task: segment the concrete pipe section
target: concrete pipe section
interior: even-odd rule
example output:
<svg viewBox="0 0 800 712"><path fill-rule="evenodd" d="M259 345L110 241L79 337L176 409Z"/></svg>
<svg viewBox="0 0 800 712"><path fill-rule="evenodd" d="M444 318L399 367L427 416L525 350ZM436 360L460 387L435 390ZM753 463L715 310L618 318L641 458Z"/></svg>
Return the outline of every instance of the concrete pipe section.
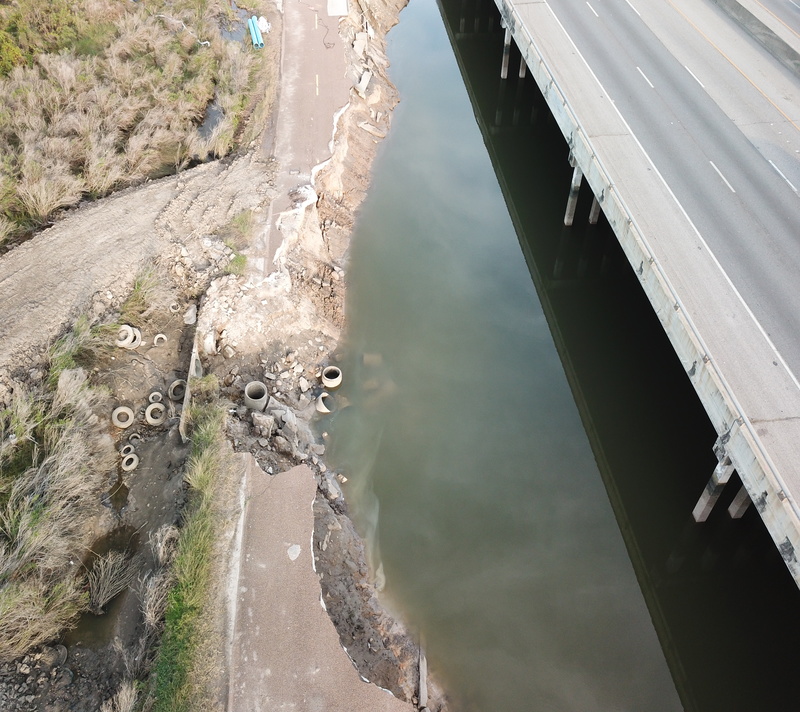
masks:
<svg viewBox="0 0 800 712"><path fill-rule="evenodd" d="M119 330L115 344L116 346L130 350L134 350L140 346L142 342L142 338L141 331L137 328L127 325L122 325Z"/></svg>
<svg viewBox="0 0 800 712"><path fill-rule="evenodd" d="M162 333L158 333L154 338L153 342L153 346L157 347L162 344L167 342L167 336Z"/></svg>
<svg viewBox="0 0 800 712"><path fill-rule="evenodd" d="M169 311L173 314L177 314L180 310L180 305L177 303L172 303L169 308Z"/></svg>
<svg viewBox="0 0 800 712"><path fill-rule="evenodd" d="M316 400L316 410L320 413L325 414L332 413L335 409L334 399L328 392L322 392Z"/></svg>
<svg viewBox="0 0 800 712"><path fill-rule="evenodd" d="M124 457L133 453L134 451L134 447L132 444L128 444L124 446L119 451L121 456Z"/></svg>
<svg viewBox="0 0 800 712"><path fill-rule="evenodd" d="M132 443L137 442L142 440L141 435L138 433L132 433L128 438L129 443Z"/></svg>
<svg viewBox="0 0 800 712"><path fill-rule="evenodd" d="M139 462L139 457L135 453L131 453L122 458L121 464L121 469L125 472L129 472L133 470L138 466Z"/></svg>
<svg viewBox="0 0 800 712"><path fill-rule="evenodd" d="M146 409L145 414L145 419L148 424L155 426L163 424L165 422L167 415L165 405L159 402L155 402L150 404Z"/></svg>
<svg viewBox="0 0 800 712"><path fill-rule="evenodd" d="M342 370L335 366L328 366L323 369L321 379L323 386L330 390L335 390L342 384Z"/></svg>
<svg viewBox="0 0 800 712"><path fill-rule="evenodd" d="M122 325L119 330L115 344L117 347L126 348L134 341L135 335L132 327L128 325Z"/></svg>
<svg viewBox="0 0 800 712"><path fill-rule="evenodd" d="M257 381L252 381L247 384L244 389L244 403L248 408L259 411L263 411L266 405L268 397L267 387L264 383Z"/></svg>
<svg viewBox="0 0 800 712"><path fill-rule="evenodd" d="M120 406L112 411L112 424L117 427L123 429L127 428L134 423L134 413L132 409L126 406Z"/></svg>
<svg viewBox="0 0 800 712"><path fill-rule="evenodd" d="M182 379L178 379L173 381L168 390L168 396L170 400L177 402L182 400L186 392L186 380Z"/></svg>
<svg viewBox="0 0 800 712"><path fill-rule="evenodd" d="M148 396L149 403L161 403L163 400L163 396L159 391L155 391L150 393L149 398Z"/></svg>

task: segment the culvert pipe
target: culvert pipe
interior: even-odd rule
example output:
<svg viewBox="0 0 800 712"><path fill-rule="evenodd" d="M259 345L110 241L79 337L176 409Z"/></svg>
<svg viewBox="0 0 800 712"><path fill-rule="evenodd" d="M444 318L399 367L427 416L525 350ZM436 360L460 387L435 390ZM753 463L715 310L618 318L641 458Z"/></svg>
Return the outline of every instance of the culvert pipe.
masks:
<svg viewBox="0 0 800 712"><path fill-rule="evenodd" d="M168 390L168 396L170 400L177 402L183 400L186 390L186 380L182 379L178 379L173 381Z"/></svg>
<svg viewBox="0 0 800 712"><path fill-rule="evenodd" d="M322 392L316 400L316 409L319 413L326 414L332 413L335 409L334 399L328 392Z"/></svg>
<svg viewBox="0 0 800 712"><path fill-rule="evenodd" d="M135 453L131 453L123 457L120 465L121 469L125 472L129 472L133 470L138 466L139 462L139 457Z"/></svg>
<svg viewBox="0 0 800 712"><path fill-rule="evenodd" d="M165 422L167 415L165 405L159 402L155 402L147 406L145 413L145 419L148 424L154 426L160 425Z"/></svg>
<svg viewBox="0 0 800 712"><path fill-rule="evenodd" d="M336 366L328 366L323 369L321 376L321 381L324 387L329 390L335 390L341 385L343 377L341 369Z"/></svg>
<svg viewBox="0 0 800 712"><path fill-rule="evenodd" d="M116 346L122 348L127 348L135 339L134 329L130 325L124 324L120 326L115 343Z"/></svg>
<svg viewBox="0 0 800 712"><path fill-rule="evenodd" d="M257 381L252 381L247 384L244 389L244 403L246 407L258 411L263 411L267 403L268 397L267 387L264 383Z"/></svg>
<svg viewBox="0 0 800 712"><path fill-rule="evenodd" d="M126 406L120 406L113 410L111 418L113 426L123 429L130 427L134 422L134 411L130 408Z"/></svg>

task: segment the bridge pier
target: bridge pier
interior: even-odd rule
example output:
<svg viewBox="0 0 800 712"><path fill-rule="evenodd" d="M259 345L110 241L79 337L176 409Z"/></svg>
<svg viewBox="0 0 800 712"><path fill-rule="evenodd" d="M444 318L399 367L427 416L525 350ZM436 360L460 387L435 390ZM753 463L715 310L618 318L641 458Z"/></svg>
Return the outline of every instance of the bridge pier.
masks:
<svg viewBox="0 0 800 712"><path fill-rule="evenodd" d="M735 469L730 459L727 455L722 455L710 479L698 501L692 513L695 522L705 522L713 509L713 508Z"/></svg>
<svg viewBox="0 0 800 712"><path fill-rule="evenodd" d="M501 68L501 79L507 80L510 55L511 41L512 36L509 28L505 26L505 33L503 54Z"/></svg>
<svg viewBox="0 0 800 712"><path fill-rule="evenodd" d="M593 200L589 216L589 223L592 225L596 225L598 222L600 214L600 204L596 196L593 196Z"/></svg>
<svg viewBox="0 0 800 712"><path fill-rule="evenodd" d="M583 175L582 171L579 166L575 165L573 173L567 205L564 220L564 225L568 227L572 226Z"/></svg>
<svg viewBox="0 0 800 712"><path fill-rule="evenodd" d="M749 507L751 500L748 492L744 486L742 486L734 498L731 504L728 508L728 514L733 519L740 519Z"/></svg>

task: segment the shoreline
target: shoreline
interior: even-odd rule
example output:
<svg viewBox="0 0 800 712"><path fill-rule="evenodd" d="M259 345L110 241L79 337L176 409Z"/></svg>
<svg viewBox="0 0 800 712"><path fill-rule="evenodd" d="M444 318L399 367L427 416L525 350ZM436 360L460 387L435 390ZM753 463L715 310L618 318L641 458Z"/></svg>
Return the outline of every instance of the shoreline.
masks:
<svg viewBox="0 0 800 712"><path fill-rule="evenodd" d="M61 221L0 258L0 288L8 298L0 308L14 317L0 320L0 337L6 346L0 357L0 406L17 391L38 384L47 346L85 313L93 324L115 318L142 266L153 263L168 280L169 301L177 294L198 313L194 337L207 373L215 373L223 385L221 396L240 404L243 385L249 380L263 380L297 427L287 428L287 419L265 437L242 406L228 417L227 437L236 452L250 452L265 473L281 472L303 462L313 470L318 485L312 550L320 554L320 594L337 599L327 609L344 648L361 675L417 704L419 651L402 626L383 609L369 574L361 540L348 516L341 485L324 464L324 451L311 430L314 388L303 387L327 364L333 362L345 322L346 260L357 212L366 195L379 143L387 135L398 96L387 75L386 36L408 0L351 0L349 14L341 19L324 17L316 10L313 27L327 30L317 57L323 68L306 65L306 75L279 75L268 89L269 115L256 140L241 153L115 194L71 212ZM297 119L298 88L325 85L325 72L337 71L329 60L332 23L337 22L343 69L341 102L324 118L325 132L316 131L312 151L305 142L309 134ZM253 214L258 234L245 251L250 261L243 276L220 275L232 255L219 236L237 215ZM285 68L287 35L305 53L302 38L287 22L288 0L269 10L267 19L280 21L281 45L271 50ZM230 630L235 613L223 607L239 582L229 570L229 579L216 581L220 630ZM433 712L447 708L444 696L433 685L427 709ZM96 693L106 695L115 673L110 671ZM240 508L241 480L234 488L232 508ZM304 364L302 371L283 376L289 364ZM330 542L331 527L342 532L338 546ZM86 684L79 662L65 661L66 670L72 665ZM386 642L380 651L372 644L377 636ZM89 246L82 239L87 233L97 237ZM222 535L231 544L232 530Z"/></svg>

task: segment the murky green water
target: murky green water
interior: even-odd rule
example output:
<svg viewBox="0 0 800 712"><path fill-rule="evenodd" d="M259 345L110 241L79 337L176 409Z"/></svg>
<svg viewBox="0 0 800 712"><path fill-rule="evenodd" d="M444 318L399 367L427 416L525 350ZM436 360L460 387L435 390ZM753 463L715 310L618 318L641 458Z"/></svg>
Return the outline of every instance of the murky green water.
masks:
<svg viewBox="0 0 800 712"><path fill-rule="evenodd" d="M711 470L713 435L612 238L602 227L565 232L561 225L569 170L559 133L540 116L540 128L508 128L513 116L524 126L532 110L508 85L504 126L491 129L490 151L508 189L503 193L434 0L413 0L391 36L392 75L402 97L389 138L384 142L351 248L343 395L352 403L331 420L331 460L349 476L347 495L385 573L387 594L412 624L422 630L433 669L452 692L459 710L569 712L754 709L751 700L769 701L768 684L736 688L747 666L740 653L759 640L732 616L753 600L729 595L743 577L751 581L776 562L756 517L699 531L688 524L690 509ZM781 604L797 602L796 590L779 569L772 584ZM498 96L492 79L469 78L473 95ZM464 48L461 57L496 49L497 33ZM779 617L795 627L796 614ZM731 564L717 576L719 559Z"/></svg>

